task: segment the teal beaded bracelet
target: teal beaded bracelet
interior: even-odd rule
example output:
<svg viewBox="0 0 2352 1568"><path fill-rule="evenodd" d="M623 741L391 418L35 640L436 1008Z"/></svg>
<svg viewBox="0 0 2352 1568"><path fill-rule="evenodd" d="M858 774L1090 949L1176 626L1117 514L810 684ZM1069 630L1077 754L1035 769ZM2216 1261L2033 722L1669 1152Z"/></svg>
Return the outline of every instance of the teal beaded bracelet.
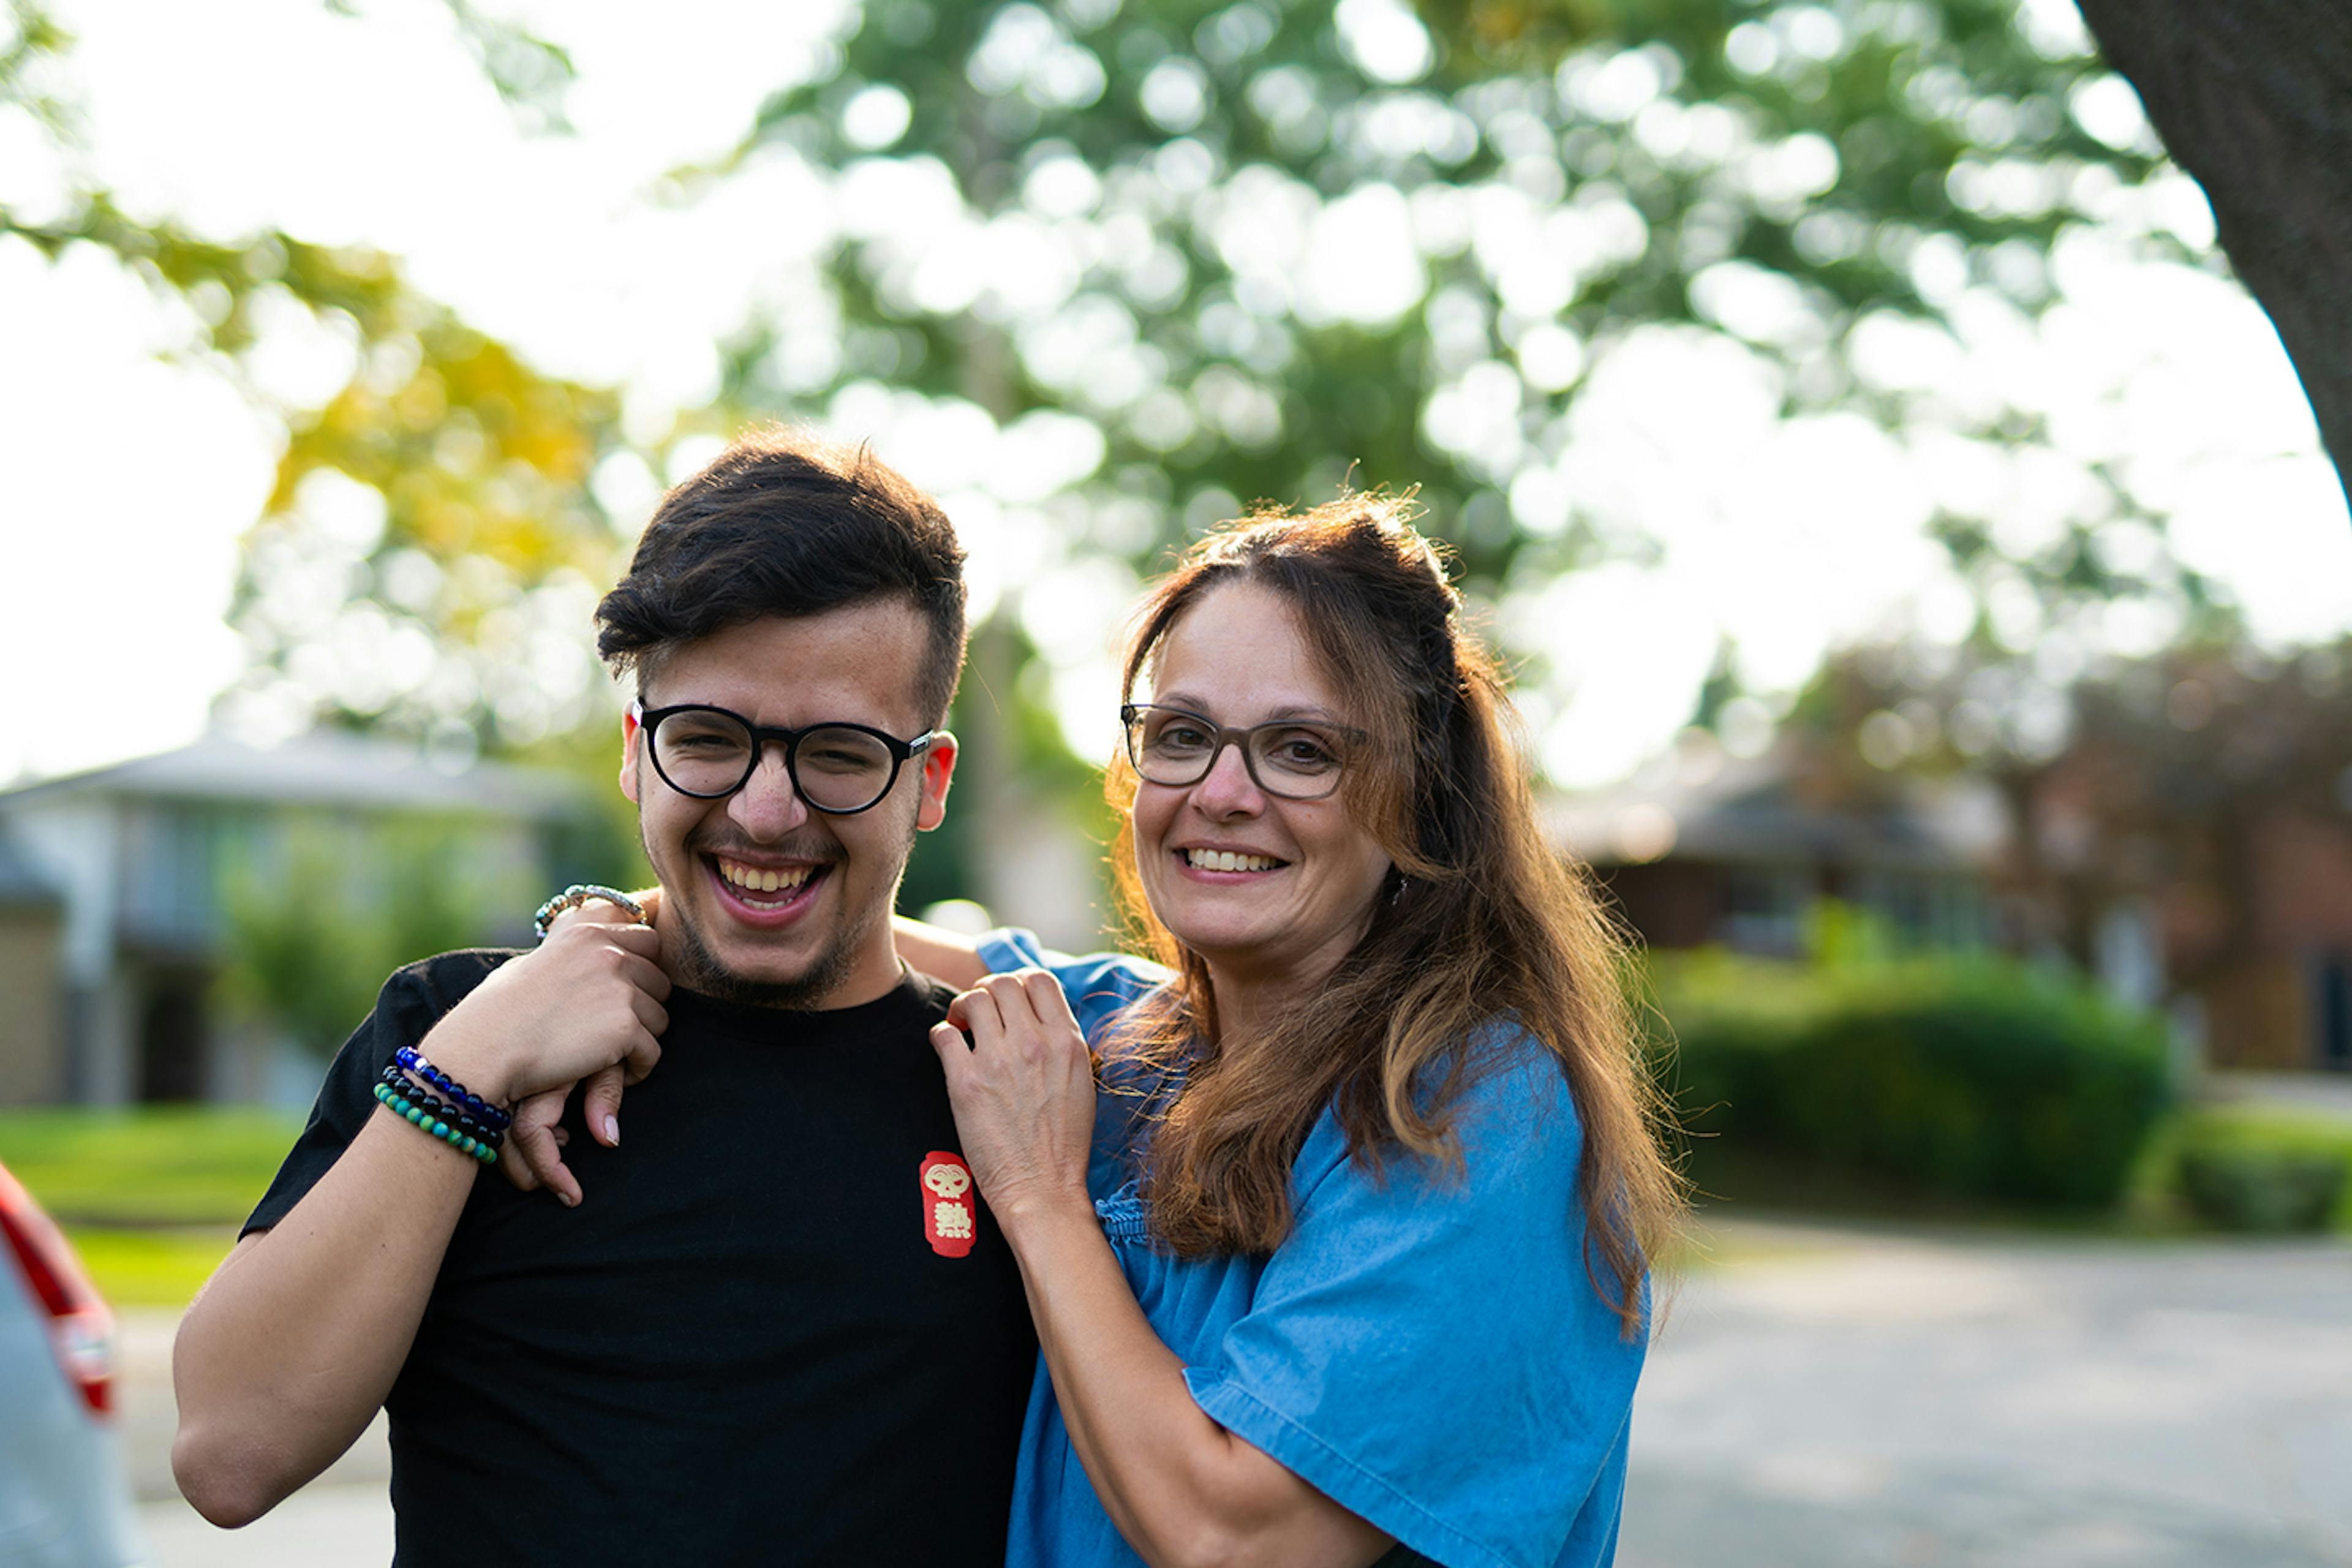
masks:
<svg viewBox="0 0 2352 1568"><path fill-rule="evenodd" d="M497 1149L432 1115L383 1083L374 1085L374 1097L396 1114L418 1128L485 1163L495 1164L499 1158Z"/></svg>

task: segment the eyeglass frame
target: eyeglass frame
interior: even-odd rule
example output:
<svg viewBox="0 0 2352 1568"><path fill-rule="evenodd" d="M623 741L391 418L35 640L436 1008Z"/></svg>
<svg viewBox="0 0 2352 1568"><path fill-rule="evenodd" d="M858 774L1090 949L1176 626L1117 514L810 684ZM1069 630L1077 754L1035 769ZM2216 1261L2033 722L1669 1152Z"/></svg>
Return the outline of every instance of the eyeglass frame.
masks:
<svg viewBox="0 0 2352 1568"><path fill-rule="evenodd" d="M1194 710L1167 704L1123 702L1119 711L1129 762L1141 780L1167 788L1190 788L1206 779L1228 745L1238 747L1247 774L1256 788L1278 799L1303 802L1325 800L1339 792L1347 760L1341 757L1331 787L1317 795L1301 795L1267 784L1258 773L1249 738L1261 729L1309 728L1329 731L1360 746L1370 738L1363 730L1318 719L1278 718L1250 726L1224 726ZM1150 779L1136 752L1138 738L1137 716L1153 711L1175 714L1195 720L1213 733L1206 760L1197 776L1180 784Z"/></svg>
<svg viewBox="0 0 2352 1568"><path fill-rule="evenodd" d="M741 792L755 773L771 742L783 746L785 773L795 795L813 811L836 816L856 816L873 809L891 794L905 763L929 752L944 732L935 728L906 742L871 726L843 721L828 721L798 729L757 724L745 716L715 704L688 703L646 710L640 697L632 700L628 712L643 734L646 752L662 783L681 795L698 800L725 800ZM714 793L697 792L677 784L661 764L655 731L665 720L683 712L716 713L741 726L752 737L749 759L740 778L728 789ZM836 728L858 732L881 742L892 759L888 777L874 798L862 806L840 809L821 805L808 795L798 777L796 758L800 742L810 733Z"/></svg>

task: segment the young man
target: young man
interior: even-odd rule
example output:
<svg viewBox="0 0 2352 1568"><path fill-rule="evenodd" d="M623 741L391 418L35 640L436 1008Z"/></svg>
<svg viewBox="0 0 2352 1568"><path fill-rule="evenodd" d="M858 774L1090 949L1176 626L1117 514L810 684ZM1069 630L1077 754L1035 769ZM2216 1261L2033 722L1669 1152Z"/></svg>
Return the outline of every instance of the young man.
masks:
<svg viewBox="0 0 2352 1568"><path fill-rule="evenodd" d="M1014 1450L1034 1353L1016 1268L971 1189L928 1031L950 994L895 957L889 910L915 833L940 821L956 753L941 724L963 652L961 551L934 502L872 458L771 435L741 443L665 499L624 579L599 606L600 651L635 683L620 772L665 896L660 930L582 923L530 953L449 953L399 972L333 1066L308 1127L229 1258L188 1312L176 1344L177 1478L200 1512L232 1527L265 1512L343 1451L382 1405L390 1414L400 1563L1001 1563ZM486 1101L510 1104L618 1065L630 1081L625 1153L618 1123L592 1110L565 1151L593 1201L574 1208L514 1187L468 1153L380 1105L373 1091L404 1046Z"/></svg>

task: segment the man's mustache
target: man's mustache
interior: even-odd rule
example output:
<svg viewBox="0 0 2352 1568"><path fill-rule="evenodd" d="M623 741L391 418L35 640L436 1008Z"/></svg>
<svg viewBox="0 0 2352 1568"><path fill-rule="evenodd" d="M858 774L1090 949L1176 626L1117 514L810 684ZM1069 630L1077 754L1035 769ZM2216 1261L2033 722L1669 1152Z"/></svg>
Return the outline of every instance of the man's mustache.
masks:
<svg viewBox="0 0 2352 1568"><path fill-rule="evenodd" d="M698 834L689 837L686 846L690 853L752 860L783 858L829 864L842 858L842 847L831 834L803 829L781 840L755 843L730 836Z"/></svg>

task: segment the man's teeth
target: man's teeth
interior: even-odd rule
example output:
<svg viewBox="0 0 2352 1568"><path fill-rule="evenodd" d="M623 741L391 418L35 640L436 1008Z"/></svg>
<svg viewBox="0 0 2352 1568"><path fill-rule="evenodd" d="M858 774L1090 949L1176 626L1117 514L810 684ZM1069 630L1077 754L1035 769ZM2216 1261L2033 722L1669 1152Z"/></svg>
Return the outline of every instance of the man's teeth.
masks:
<svg viewBox="0 0 2352 1568"><path fill-rule="evenodd" d="M804 866L782 869L756 868L721 858L717 861L720 873L729 883L746 892L772 892L795 890L805 883L815 868Z"/></svg>
<svg viewBox="0 0 2352 1568"><path fill-rule="evenodd" d="M1269 857L1217 850L1197 848L1187 851L1188 863L1195 868L1226 872L1270 870L1284 863Z"/></svg>

